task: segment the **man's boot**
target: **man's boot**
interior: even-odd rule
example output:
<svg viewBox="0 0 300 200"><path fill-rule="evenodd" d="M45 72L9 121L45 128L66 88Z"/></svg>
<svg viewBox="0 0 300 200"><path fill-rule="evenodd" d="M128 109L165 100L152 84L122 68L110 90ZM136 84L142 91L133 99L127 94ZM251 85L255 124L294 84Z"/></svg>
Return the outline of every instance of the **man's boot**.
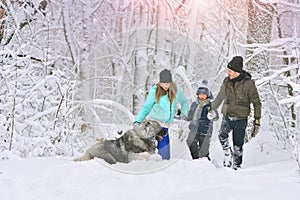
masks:
<svg viewBox="0 0 300 200"><path fill-rule="evenodd" d="M243 151L240 147L236 146L234 146L233 159L233 169L237 170L237 169L241 167L242 161Z"/></svg>
<svg viewBox="0 0 300 200"><path fill-rule="evenodd" d="M232 152L230 147L226 149L223 149L224 153L224 157L223 164L224 167L231 167L232 165Z"/></svg>

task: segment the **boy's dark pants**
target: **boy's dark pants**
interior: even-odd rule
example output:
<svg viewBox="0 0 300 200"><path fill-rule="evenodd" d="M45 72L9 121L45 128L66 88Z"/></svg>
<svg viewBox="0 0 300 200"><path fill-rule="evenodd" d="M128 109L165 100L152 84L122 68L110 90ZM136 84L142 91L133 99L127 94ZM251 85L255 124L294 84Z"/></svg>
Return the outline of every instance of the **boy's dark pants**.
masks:
<svg viewBox="0 0 300 200"><path fill-rule="evenodd" d="M190 132L187 139L187 143L192 157L194 159L203 158L201 157L206 157L210 160L209 156L209 152L210 140L211 136L209 135L201 135L197 134L194 132Z"/></svg>

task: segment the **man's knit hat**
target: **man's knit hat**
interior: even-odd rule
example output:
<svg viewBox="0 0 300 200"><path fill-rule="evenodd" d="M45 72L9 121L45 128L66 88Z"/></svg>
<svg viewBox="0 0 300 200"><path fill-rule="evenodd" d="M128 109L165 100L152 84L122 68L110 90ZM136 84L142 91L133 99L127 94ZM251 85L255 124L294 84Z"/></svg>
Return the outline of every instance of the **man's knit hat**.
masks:
<svg viewBox="0 0 300 200"><path fill-rule="evenodd" d="M160 81L160 83L171 83L172 81L172 76L170 70L165 69L161 71L159 75Z"/></svg>
<svg viewBox="0 0 300 200"><path fill-rule="evenodd" d="M241 73L243 69L243 58L240 56L237 56L233 57L231 61L228 63L227 67L232 70L236 72L237 72Z"/></svg>

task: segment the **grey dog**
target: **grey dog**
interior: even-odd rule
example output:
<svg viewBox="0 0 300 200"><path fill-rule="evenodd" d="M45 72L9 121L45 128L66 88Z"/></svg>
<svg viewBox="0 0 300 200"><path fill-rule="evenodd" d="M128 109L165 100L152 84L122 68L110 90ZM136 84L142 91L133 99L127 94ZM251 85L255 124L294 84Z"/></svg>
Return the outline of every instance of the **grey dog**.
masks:
<svg viewBox="0 0 300 200"><path fill-rule="evenodd" d="M83 156L73 160L76 161L86 161L95 158L95 157L103 159L110 164L114 164L118 162L127 163L133 160L149 157L150 155L155 153L156 147L156 143L155 139L159 140L166 134L158 122L153 120L145 120L136 127L127 131L126 133L117 139L107 140L103 139L98 141L97 143L87 150Z"/></svg>

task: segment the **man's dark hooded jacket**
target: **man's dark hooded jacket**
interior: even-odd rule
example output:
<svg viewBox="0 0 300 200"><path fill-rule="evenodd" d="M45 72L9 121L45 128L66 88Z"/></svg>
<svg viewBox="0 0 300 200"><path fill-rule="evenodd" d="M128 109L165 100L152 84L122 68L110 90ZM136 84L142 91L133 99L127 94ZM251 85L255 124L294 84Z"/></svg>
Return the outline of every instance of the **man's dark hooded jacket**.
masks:
<svg viewBox="0 0 300 200"><path fill-rule="evenodd" d="M250 113L250 104L252 103L254 107L254 118L259 120L261 117L261 103L257 89L255 83L251 78L251 75L245 71L242 71L240 75L236 78L231 80L227 76L223 81L223 83L218 94L216 98L212 103L211 110L216 110L220 105L224 101L221 112L223 115L237 119L247 119Z"/></svg>

